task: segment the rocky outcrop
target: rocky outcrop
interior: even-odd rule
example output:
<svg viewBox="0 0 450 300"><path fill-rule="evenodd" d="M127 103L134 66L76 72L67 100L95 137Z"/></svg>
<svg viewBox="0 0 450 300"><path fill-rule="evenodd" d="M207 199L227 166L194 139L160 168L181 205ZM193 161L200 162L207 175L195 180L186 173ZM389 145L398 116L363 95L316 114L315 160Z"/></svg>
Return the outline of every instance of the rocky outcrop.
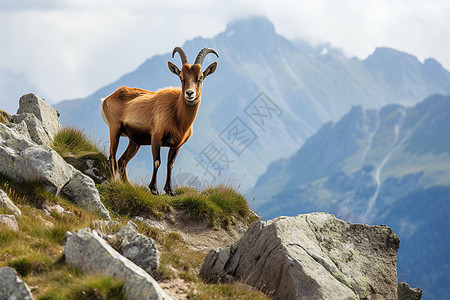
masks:
<svg viewBox="0 0 450 300"><path fill-rule="evenodd" d="M120 230L115 233L108 234L107 232L111 230L111 228L117 228L120 226L118 222L112 221L106 221L101 220L94 222L94 227L101 229L95 232L119 251L124 256L143 269L151 275L155 275L159 265L160 254L155 245L153 239L144 235L138 233L137 226L133 221L129 221L126 225L121 227Z"/></svg>
<svg viewBox="0 0 450 300"><path fill-rule="evenodd" d="M9 198L7 194L2 190L0 188L0 208L3 208L7 212L13 214L17 217L19 217L21 216L21 212L14 204Z"/></svg>
<svg viewBox="0 0 450 300"><path fill-rule="evenodd" d="M127 281L124 291L128 299L171 299L148 273L112 248L106 241L88 228L78 230L78 233L68 235L68 239L64 248L66 264L78 268L82 271L88 273L98 273Z"/></svg>
<svg viewBox="0 0 450 300"><path fill-rule="evenodd" d="M230 247L211 251L207 256L199 274L207 282L219 281L224 282L242 281L267 293L276 299L397 299L397 286L396 257L399 246L399 239L388 226L373 226L348 223L325 213L314 213L295 217L281 217L268 221L258 221L252 224L242 239L236 244Z"/></svg>
<svg viewBox="0 0 450 300"><path fill-rule="evenodd" d="M11 229L12 230L17 232L19 229L19 227L14 215L12 215L0 214L0 225L3 225Z"/></svg>
<svg viewBox="0 0 450 300"><path fill-rule="evenodd" d="M18 299L29 300L33 299L32 295L29 289L25 283L20 279L17 273L13 268L8 267L0 268L0 299L6 299L11 300Z"/></svg>
<svg viewBox="0 0 450 300"><path fill-rule="evenodd" d="M39 145L49 145L52 143L52 139L46 131L43 126L41 121L34 115L30 113L22 113L13 117L13 124L25 124L29 138ZM25 132L22 129L21 132Z"/></svg>
<svg viewBox="0 0 450 300"><path fill-rule="evenodd" d="M95 186L95 182L89 177L85 175L73 167L71 165L67 164L71 170L73 175L66 185L62 188L62 192L68 196L73 202L89 211L93 212L97 212L98 215L106 219L111 219L108 211L101 201L99 193Z"/></svg>
<svg viewBox="0 0 450 300"><path fill-rule="evenodd" d="M66 183L70 180L73 175L73 170L54 150L47 146L38 145L29 139L0 123L0 173L7 174L10 178L15 180L34 181L45 183L47 189L57 193L59 193Z"/></svg>
<svg viewBox="0 0 450 300"><path fill-rule="evenodd" d="M408 283L402 282L398 284L398 300L418 300L422 299L422 290L419 288L412 288L407 284Z"/></svg>
<svg viewBox="0 0 450 300"><path fill-rule="evenodd" d="M92 179L78 171L69 164L55 151L47 146L37 144L25 136L0 123L0 173L5 174L13 180L37 182L41 182L47 190L57 194L62 191L67 194L72 201L92 212L96 212L103 218L110 218L109 213L100 200L99 194Z"/></svg>
<svg viewBox="0 0 450 300"><path fill-rule="evenodd" d="M32 94L28 94L21 97L19 101L19 108L16 116L13 116L13 123L19 123L23 121L27 124L29 134L33 141L41 145L48 145L52 142L54 137L62 127L59 118L59 112L55 109L49 106L45 101L45 100Z"/></svg>

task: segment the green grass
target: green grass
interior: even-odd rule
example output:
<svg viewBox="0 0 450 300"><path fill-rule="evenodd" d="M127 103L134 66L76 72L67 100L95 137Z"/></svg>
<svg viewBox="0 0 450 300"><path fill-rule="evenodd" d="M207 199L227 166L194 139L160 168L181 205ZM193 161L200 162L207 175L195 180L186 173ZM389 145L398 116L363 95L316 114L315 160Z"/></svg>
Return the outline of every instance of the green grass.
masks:
<svg viewBox="0 0 450 300"><path fill-rule="evenodd" d="M166 197L162 196L158 197L153 195L146 187L136 185L132 185L122 182L116 181L114 182L108 182L97 186L103 203L111 210L118 215L132 217L138 215L151 216L159 218L162 217L164 212L168 211L170 207L166 201Z"/></svg>
<svg viewBox="0 0 450 300"><path fill-rule="evenodd" d="M14 232L4 226L0 226L0 267L10 266L17 270L21 277L31 289L35 299L125 299L121 292L124 283L104 276L84 274L78 270L64 265L64 248L66 231L74 232L81 228L90 227L98 217L75 205L63 197L46 192L39 183L16 182L0 174L0 187L5 190L10 198L22 211L22 217L18 219L19 232ZM113 218L123 224L134 215L149 216L163 218L175 210L185 210L193 220L205 221L214 226L220 226L225 228L238 219L250 222L254 220L243 197L229 186L221 186L207 189L201 192L185 187L177 190L178 196L172 197L164 195L158 197L151 194L146 187L116 182L107 182L97 185L103 201L112 212ZM159 270L156 279L169 279L181 278L187 284L184 288L193 299L260 299L268 299L262 293L243 289L237 285L211 285L203 283L197 275L207 253L190 247L179 233L158 230L142 222L136 221L139 232L153 238L156 242L161 253ZM58 204L74 214L68 215L53 211L47 216L41 209L46 204ZM107 229L118 230L118 228Z"/></svg>
<svg viewBox="0 0 450 300"><path fill-rule="evenodd" d="M55 137L51 146L56 151L62 156L72 155L73 156L79 156L88 153L96 152L95 153L101 152L98 147L95 139L87 135L84 131L73 126L68 126L59 131Z"/></svg>
<svg viewBox="0 0 450 300"><path fill-rule="evenodd" d="M104 283L102 277L98 277L100 283L91 287L86 284L91 281L80 274L75 276L77 272L68 269L64 264L63 246L65 242L65 232L69 230L74 232L81 228L88 227L94 220L99 219L96 215L89 213L64 199L43 191L36 183L18 183L1 176L2 187L14 203L18 206L22 213L21 217L17 219L19 227L19 232L14 232L4 226L0 226L0 267L9 266L15 269L26 283L32 288L33 295L37 299L51 289L51 293L42 299L82 299L83 294L76 293L76 291L83 291L89 296L83 299L122 299L106 296L105 287L111 286L111 293L116 294L116 281L111 284ZM73 215L60 214L54 211L48 216L40 209L36 208L36 201L38 197L40 203L57 203L63 206L66 210L71 211ZM66 281L67 288L60 283Z"/></svg>
<svg viewBox="0 0 450 300"><path fill-rule="evenodd" d="M23 277L27 276L31 274L40 274L48 271L52 264L53 260L48 256L43 253L38 252L31 254L26 254L9 262L8 266L13 268Z"/></svg>
<svg viewBox="0 0 450 300"><path fill-rule="evenodd" d="M56 196L48 192L43 188L41 183L37 182L29 182L13 180L7 176L0 173L0 186L9 196L12 201L19 204L26 204L38 208L42 208L47 200L51 200L56 203Z"/></svg>
<svg viewBox="0 0 450 300"><path fill-rule="evenodd" d="M99 275L83 275L76 271L67 270L65 273L59 272L61 277L56 279L54 285L47 288L45 292L44 292L36 298L41 300L76 299L84 300L92 299L112 299L119 300L126 299L124 295L121 292L125 282L112 278Z"/></svg>
<svg viewBox="0 0 450 300"><path fill-rule="evenodd" d="M248 205L244 197L241 195L230 186L223 185L216 187L207 189L201 192L194 189L185 188L178 190L179 196L170 199L170 204L175 207L186 209L194 219L208 219L212 225L219 225L223 227L226 227L232 223L234 218L239 218L246 219L252 222L256 220L252 218Z"/></svg>
<svg viewBox="0 0 450 300"><path fill-rule="evenodd" d="M109 182L97 186L101 196L102 200L108 208L118 215L132 217L137 215L146 216L151 216L159 218L174 208L185 209L193 219L202 220L209 220L211 227L216 225L226 227L233 223L233 218L247 219L249 223L257 220L251 214L246 199L231 187L223 185L218 187L210 188L200 192L194 189L185 187L176 190L177 196L173 197L167 195L155 196L145 187L118 182Z"/></svg>
<svg viewBox="0 0 450 300"><path fill-rule="evenodd" d="M96 183L99 183L109 178L110 176L108 168L108 160L105 154L101 151L97 140L91 136L87 135L84 131L73 126L68 126L59 131L55 137L51 146L62 157L69 163L79 170L84 173L88 168L87 161L90 160L93 162L93 167L98 170L98 174L102 179L100 180L94 177L93 178Z"/></svg>

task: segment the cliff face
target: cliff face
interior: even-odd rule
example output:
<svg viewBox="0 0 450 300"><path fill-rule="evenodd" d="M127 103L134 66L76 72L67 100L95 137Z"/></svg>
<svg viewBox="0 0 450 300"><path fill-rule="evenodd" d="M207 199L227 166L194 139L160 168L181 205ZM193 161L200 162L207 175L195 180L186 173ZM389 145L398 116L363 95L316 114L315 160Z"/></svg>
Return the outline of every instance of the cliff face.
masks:
<svg viewBox="0 0 450 300"><path fill-rule="evenodd" d="M240 281L260 289L275 299L398 299L397 266L397 251L401 242L391 229L386 226L373 226L348 223L324 213L312 213L293 217L281 217L268 221L259 221L252 224L242 239L236 244L229 247L213 250L207 256L200 272L200 276L207 281L231 282Z"/></svg>

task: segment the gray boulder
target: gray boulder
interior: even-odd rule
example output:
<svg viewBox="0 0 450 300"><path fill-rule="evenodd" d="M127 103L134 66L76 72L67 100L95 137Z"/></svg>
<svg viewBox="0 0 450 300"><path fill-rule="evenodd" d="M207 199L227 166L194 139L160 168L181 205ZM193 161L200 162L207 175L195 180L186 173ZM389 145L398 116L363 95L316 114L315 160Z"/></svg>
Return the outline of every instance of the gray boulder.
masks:
<svg viewBox="0 0 450 300"><path fill-rule="evenodd" d="M160 254L156 247L154 241L150 238L137 232L137 225L132 221L128 221L126 225L121 227L117 232L108 235L107 231L111 228L117 228L118 223L114 221L95 221L93 226L102 230L96 231L98 235L104 239L124 256L143 269L151 275L155 275L159 265Z"/></svg>
<svg viewBox="0 0 450 300"><path fill-rule="evenodd" d="M109 211L106 208L101 201L99 193L95 186L95 182L89 177L83 174L72 166L68 164L66 165L70 168L73 175L71 179L62 189L62 193L66 194L73 202L82 207L92 212L96 212L99 216L106 219L110 219Z"/></svg>
<svg viewBox="0 0 450 300"><path fill-rule="evenodd" d="M92 212L98 212L101 217L109 219L109 213L101 202L98 191L92 179L77 170L69 164L55 151L48 146L38 145L28 138L11 129L0 123L0 173L5 174L9 177L14 180L37 182L41 182L48 191L58 194L62 191L69 196L72 201Z"/></svg>
<svg viewBox="0 0 450 300"><path fill-rule="evenodd" d="M155 221L150 219L144 218L140 216L134 216L133 219L144 223L151 227L161 231L165 231L166 229L164 225L160 222Z"/></svg>
<svg viewBox="0 0 450 300"><path fill-rule="evenodd" d="M11 229L12 230L17 232L19 229L18 224L14 216L15 215L10 215L0 214L0 225L3 225Z"/></svg>
<svg viewBox="0 0 450 300"><path fill-rule="evenodd" d="M251 225L241 240L231 247L213 250L208 254L200 271L201 278L208 282L225 282L242 281L269 294L275 299L397 299L397 286L396 257L399 246L399 239L388 226L373 226L348 223L325 213L313 213L294 217L282 217L267 221L258 221Z"/></svg>
<svg viewBox="0 0 450 300"><path fill-rule="evenodd" d="M20 279L17 273L13 268L8 267L0 268L0 299L17 300L21 299L28 300L33 299L32 295L29 289L25 283Z"/></svg>
<svg viewBox="0 0 450 300"><path fill-rule="evenodd" d="M49 191L59 193L64 186L71 178L73 174L73 169L66 163L62 157L51 148L46 146L38 145L29 139L0 123L0 172L15 180L33 181L42 182Z"/></svg>
<svg viewBox="0 0 450 300"><path fill-rule="evenodd" d="M19 134L29 139L31 139L31 137L28 131L28 127L25 121L21 121L20 123L12 123L6 124L6 126L14 130Z"/></svg>
<svg viewBox="0 0 450 300"><path fill-rule="evenodd" d="M155 292L154 288L148 284L146 279L142 277L138 276L132 276L125 284L122 291L125 295L127 300L142 300L165 299L170 299L168 298L161 298L161 295Z"/></svg>
<svg viewBox="0 0 450 300"><path fill-rule="evenodd" d="M98 273L127 281L126 288L124 286L124 292L128 295L128 299L171 299L149 274L129 260L121 255L115 250L104 240L88 228L79 230L76 234L68 234L68 238L65 247L65 254L66 264L78 268L82 271L88 273ZM145 290L145 298L138 297L143 295Z"/></svg>
<svg viewBox="0 0 450 300"><path fill-rule="evenodd" d="M42 123L34 114L30 113L22 113L13 117L13 124L18 124L25 123L28 133L28 135L33 141L39 145L50 145L54 139L47 132L44 128Z"/></svg>
<svg viewBox="0 0 450 300"><path fill-rule="evenodd" d="M4 191L0 189L0 208L4 208L7 212L13 214L17 217L20 217L21 215L21 211L17 208Z"/></svg>
<svg viewBox="0 0 450 300"><path fill-rule="evenodd" d="M422 299L422 290L419 288L411 288L407 283L403 282L398 284L398 300L418 300Z"/></svg>
<svg viewBox="0 0 450 300"><path fill-rule="evenodd" d="M137 234L129 243L124 245L121 249L121 252L123 256L129 259L142 268L148 273L152 275L155 275L159 265L159 261L160 255L158 250L156 249L154 241L150 238L146 236L141 234Z"/></svg>
<svg viewBox="0 0 450 300"><path fill-rule="evenodd" d="M123 226L122 226L118 232L111 236L108 237L110 238L117 239L121 241L122 246L126 245L135 239L138 234L139 234L137 230L137 226L133 221L129 221Z"/></svg>
<svg viewBox="0 0 450 300"><path fill-rule="evenodd" d="M42 124L42 126L48 136L50 141L52 141L54 137L62 127L59 118L59 112L55 109L49 106L45 101L45 100L32 94L28 94L21 97L19 101L19 108L16 114L30 113L34 115Z"/></svg>

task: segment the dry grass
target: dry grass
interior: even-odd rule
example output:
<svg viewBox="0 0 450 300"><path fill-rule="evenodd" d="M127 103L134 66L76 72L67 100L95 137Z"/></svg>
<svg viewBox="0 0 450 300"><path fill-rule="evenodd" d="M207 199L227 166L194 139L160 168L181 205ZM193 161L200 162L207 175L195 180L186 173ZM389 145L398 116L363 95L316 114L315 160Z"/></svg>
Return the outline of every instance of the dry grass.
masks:
<svg viewBox="0 0 450 300"><path fill-rule="evenodd" d="M5 124L7 124L11 122L12 120L12 116L7 113L7 112L0 110L0 123Z"/></svg>

